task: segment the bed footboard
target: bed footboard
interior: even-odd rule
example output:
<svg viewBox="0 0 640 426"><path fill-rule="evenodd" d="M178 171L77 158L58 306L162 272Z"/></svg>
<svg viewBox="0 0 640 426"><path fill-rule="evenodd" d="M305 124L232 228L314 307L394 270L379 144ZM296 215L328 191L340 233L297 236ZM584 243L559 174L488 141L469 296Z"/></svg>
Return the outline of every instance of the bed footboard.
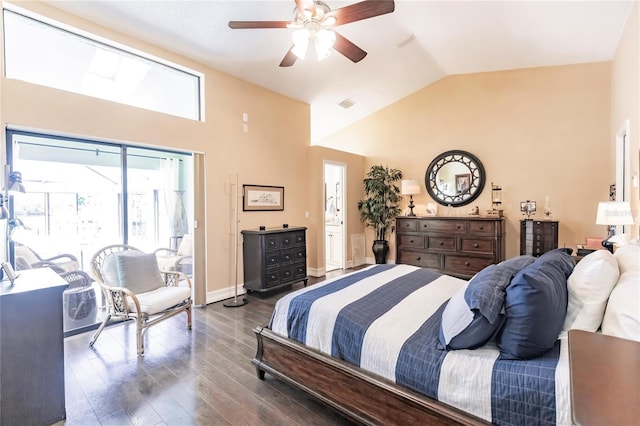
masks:
<svg viewBox="0 0 640 426"><path fill-rule="evenodd" d="M256 366L259 379L264 379L267 372L292 384L331 406L358 423L377 425L405 425L409 424L434 425L485 425L489 423L452 407L400 387L385 379L366 372L350 364L327 356L305 346L276 334L266 327L255 329L258 345L256 357L251 362Z"/></svg>

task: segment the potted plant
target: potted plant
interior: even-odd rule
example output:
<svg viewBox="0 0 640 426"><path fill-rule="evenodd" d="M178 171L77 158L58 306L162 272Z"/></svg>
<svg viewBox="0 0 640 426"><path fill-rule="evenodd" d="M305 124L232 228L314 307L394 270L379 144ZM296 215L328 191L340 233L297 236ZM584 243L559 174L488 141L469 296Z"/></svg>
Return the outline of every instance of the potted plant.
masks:
<svg viewBox="0 0 640 426"><path fill-rule="evenodd" d="M389 248L387 238L387 232L392 229L395 218L402 212L399 204L401 199L400 190L396 183L402 179L402 172L397 169L392 169L379 165L373 165L363 181L364 185L365 199L358 201L358 208L360 212L360 219L365 225L374 229L375 239L372 247L377 264L386 263Z"/></svg>

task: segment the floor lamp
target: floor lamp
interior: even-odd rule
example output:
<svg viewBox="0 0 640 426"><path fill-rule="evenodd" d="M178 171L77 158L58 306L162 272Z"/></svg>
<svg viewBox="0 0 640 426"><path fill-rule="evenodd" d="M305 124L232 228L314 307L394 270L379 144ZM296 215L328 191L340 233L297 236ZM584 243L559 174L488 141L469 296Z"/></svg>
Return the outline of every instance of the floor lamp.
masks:
<svg viewBox="0 0 640 426"><path fill-rule="evenodd" d="M244 297L238 297L238 231L239 215L238 202L239 198L238 191L238 177L236 173L235 180L234 189L230 192L233 199L232 205L234 206L233 211L233 218L234 222L233 231L233 243L234 251L233 249L234 285L235 292L234 297L223 302L223 306L228 307L239 307L248 303L248 300Z"/></svg>

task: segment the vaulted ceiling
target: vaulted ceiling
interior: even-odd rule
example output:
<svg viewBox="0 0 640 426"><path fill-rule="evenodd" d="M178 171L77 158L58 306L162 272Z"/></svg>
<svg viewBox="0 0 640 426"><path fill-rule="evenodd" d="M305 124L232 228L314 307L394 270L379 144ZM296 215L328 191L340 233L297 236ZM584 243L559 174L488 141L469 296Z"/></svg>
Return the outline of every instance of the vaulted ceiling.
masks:
<svg viewBox="0 0 640 426"><path fill-rule="evenodd" d="M321 62L311 59L299 60L291 67L278 67L292 43L293 29L230 29L227 23L232 20L294 20L295 0L204 1L47 0L52 5L132 36L179 53L211 67L295 99L309 103L311 107L311 141L316 141L448 75L612 60L632 3L628 1L423 1L397 0L392 13L340 26L335 30L368 53L362 61L354 63L335 51ZM332 10L354 4L358 1L325 1ZM346 98L355 104L347 110L337 105Z"/></svg>

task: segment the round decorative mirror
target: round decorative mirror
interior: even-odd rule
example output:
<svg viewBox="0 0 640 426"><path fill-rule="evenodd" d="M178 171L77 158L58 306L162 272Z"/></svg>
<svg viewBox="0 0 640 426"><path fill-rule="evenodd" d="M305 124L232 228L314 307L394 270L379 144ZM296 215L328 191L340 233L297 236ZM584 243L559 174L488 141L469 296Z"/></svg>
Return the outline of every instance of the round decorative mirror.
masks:
<svg viewBox="0 0 640 426"><path fill-rule="evenodd" d="M448 206L463 206L469 204L481 194L485 184L485 173L483 165L478 158L468 152L459 150L452 150L443 153L436 157L428 166L425 176L425 185L428 193L437 203Z"/></svg>

